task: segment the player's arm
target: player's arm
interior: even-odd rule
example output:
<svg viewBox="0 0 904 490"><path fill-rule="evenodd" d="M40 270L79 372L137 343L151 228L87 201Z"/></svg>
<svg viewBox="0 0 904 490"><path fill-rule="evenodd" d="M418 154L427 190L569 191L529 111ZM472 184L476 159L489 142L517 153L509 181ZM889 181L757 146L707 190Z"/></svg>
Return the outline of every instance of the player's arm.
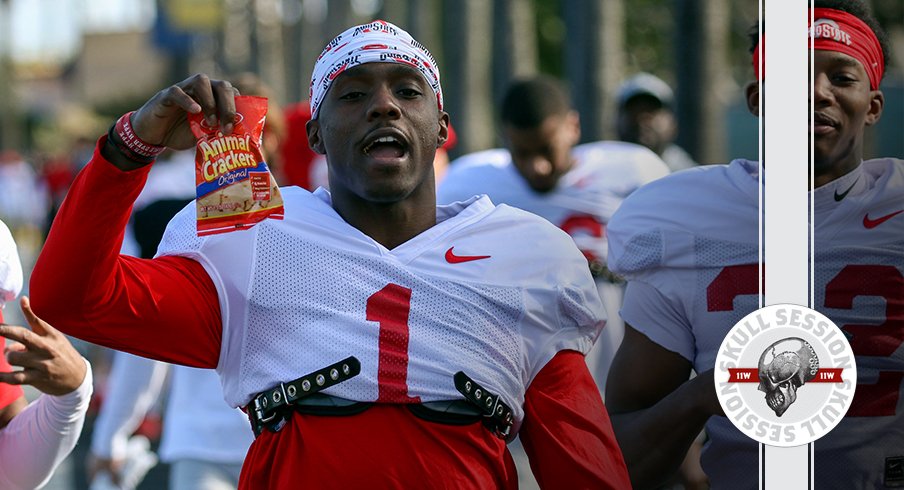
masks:
<svg viewBox="0 0 904 490"><path fill-rule="evenodd" d="M0 383L0 430L7 426L11 420L27 406L27 401L24 395L22 388L18 386ZM7 373L13 370L7 361L5 355L0 355L0 373ZM4 347L5 341L0 339L0 347Z"/></svg>
<svg viewBox="0 0 904 490"><path fill-rule="evenodd" d="M19 396L5 406L0 409L0 430L7 426L11 420L27 406L27 399L23 396Z"/></svg>
<svg viewBox="0 0 904 490"><path fill-rule="evenodd" d="M50 478L58 465L66 458L75 446L81 432L92 393L92 375L89 367L83 380L76 390L64 395L54 396L44 394L20 411L0 433L0 488L9 489L27 489L38 488Z"/></svg>
<svg viewBox="0 0 904 490"><path fill-rule="evenodd" d="M587 368L584 357L581 353L569 350L560 352L543 367L531 383L525 395L525 418L519 434L528 457L535 477L541 488L574 488L619 489L629 488L628 474L598 389Z"/></svg>
<svg viewBox="0 0 904 490"><path fill-rule="evenodd" d="M221 335L221 322L217 292L209 276L200 264L190 259L173 257L150 260L121 257L118 253L132 204L144 185L150 162L137 161L104 136L99 142L93 158L74 183L55 221L32 275L31 292L36 311L65 332L88 341L147 357L199 367L215 367L218 361ZM177 149L191 148L195 141L186 120L186 112L202 112L214 121L218 117L225 132L231 131L235 114L234 89L226 82L211 81L205 76L197 75L158 93L130 118L135 134L146 143Z"/></svg>
<svg viewBox="0 0 904 490"><path fill-rule="evenodd" d="M613 426L630 473L632 486L636 489L654 488L662 483L678 469L690 446L711 415L722 413L715 391L711 370L689 380L692 364L680 355L664 348L626 323L624 339L611 366L607 384L606 399Z"/></svg>
<svg viewBox="0 0 904 490"><path fill-rule="evenodd" d="M21 305L32 330L6 325L0 326L0 335L16 342L7 346L5 354L10 364L23 368L17 371L0 373L0 382L16 385L30 384L45 394L16 414L0 432L0 489L29 489L41 487L50 477L55 469L73 449L81 432L92 391L92 378L90 366L75 350L63 334L36 317L30 309L27 300L23 298Z"/></svg>

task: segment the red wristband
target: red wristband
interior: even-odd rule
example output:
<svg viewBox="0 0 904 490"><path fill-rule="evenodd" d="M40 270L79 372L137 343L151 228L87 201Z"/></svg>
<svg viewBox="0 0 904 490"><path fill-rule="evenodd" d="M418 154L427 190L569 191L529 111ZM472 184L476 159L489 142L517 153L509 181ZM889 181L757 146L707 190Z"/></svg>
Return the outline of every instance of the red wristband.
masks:
<svg viewBox="0 0 904 490"><path fill-rule="evenodd" d="M135 134L131 124L131 118L133 111L122 116L114 126L114 130L120 140L126 149L139 156L149 159L153 159L165 150L165 146L152 145L142 140Z"/></svg>

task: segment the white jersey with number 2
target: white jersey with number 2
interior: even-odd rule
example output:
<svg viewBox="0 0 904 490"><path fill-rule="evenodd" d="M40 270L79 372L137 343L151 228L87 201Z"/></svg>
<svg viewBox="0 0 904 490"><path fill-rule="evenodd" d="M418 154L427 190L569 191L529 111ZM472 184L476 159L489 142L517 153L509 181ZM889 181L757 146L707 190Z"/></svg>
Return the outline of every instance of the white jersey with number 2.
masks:
<svg viewBox="0 0 904 490"><path fill-rule="evenodd" d="M815 443L815 488L876 489L904 485L904 402L900 397L904 374L904 162L890 159L868 160L852 172L812 192L814 202L815 258L815 309L827 315L845 332L855 352L858 371L857 392L848 414L834 430ZM738 159L727 166L713 166L679 172L639 190L627 200L610 225L610 268L630 279L622 313L624 320L655 342L691 361L697 373L713 368L719 344L735 322L758 307L759 164ZM709 439L703 455L703 466L715 488L757 488L757 446L722 417L713 417L707 424Z"/></svg>

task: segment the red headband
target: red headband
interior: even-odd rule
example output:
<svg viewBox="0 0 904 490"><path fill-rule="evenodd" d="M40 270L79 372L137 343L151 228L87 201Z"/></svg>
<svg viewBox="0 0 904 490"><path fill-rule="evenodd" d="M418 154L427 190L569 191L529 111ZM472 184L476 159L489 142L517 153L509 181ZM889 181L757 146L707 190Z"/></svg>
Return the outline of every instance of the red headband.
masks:
<svg viewBox="0 0 904 490"><path fill-rule="evenodd" d="M811 10L814 21L809 30L809 35L813 43L813 49L839 52L851 56L860 62L869 77L871 90L877 89L884 73L884 58L881 46L875 34L869 26L857 17L846 12L833 9L817 8ZM762 53L764 57L764 46L765 36L762 36L753 54L753 66L756 80L764 80L765 64L761 75L759 68L759 60Z"/></svg>
<svg viewBox="0 0 904 490"><path fill-rule="evenodd" d="M756 81L761 81L764 79L765 65L765 59L763 59L762 70L763 70L762 77L760 70L760 62L761 54L765 52L765 34L760 36L759 41L754 50L753 55L753 68Z"/></svg>
<svg viewBox="0 0 904 490"><path fill-rule="evenodd" d="M875 34L869 26L857 17L848 13L832 9L818 8L813 10L813 24L810 29L810 36L813 40L813 49L818 50L836 51L850 56L858 60L864 68L870 80L870 88L876 91L883 76L884 64L884 58L881 46Z"/></svg>

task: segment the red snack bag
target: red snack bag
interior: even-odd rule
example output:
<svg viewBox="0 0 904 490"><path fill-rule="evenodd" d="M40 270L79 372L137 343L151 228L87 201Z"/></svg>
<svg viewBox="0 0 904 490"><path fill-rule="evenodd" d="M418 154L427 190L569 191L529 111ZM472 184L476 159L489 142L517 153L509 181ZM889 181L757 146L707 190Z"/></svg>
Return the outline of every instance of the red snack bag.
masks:
<svg viewBox="0 0 904 490"><path fill-rule="evenodd" d="M201 113L188 115L190 126L197 139L196 149L197 231L199 236L223 233L250 227L266 218L282 219L284 212L283 203L279 189L262 156L261 149L262 133L267 110L267 98L247 96L236 96L235 101L237 114L232 135L223 135L218 126L210 127Z"/></svg>

